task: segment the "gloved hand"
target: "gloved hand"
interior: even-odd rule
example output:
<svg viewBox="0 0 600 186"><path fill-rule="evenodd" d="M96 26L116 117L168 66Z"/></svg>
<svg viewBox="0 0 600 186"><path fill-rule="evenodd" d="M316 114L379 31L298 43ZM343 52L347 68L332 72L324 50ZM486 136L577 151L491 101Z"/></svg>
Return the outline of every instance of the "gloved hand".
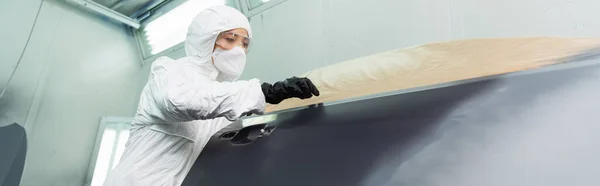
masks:
<svg viewBox="0 0 600 186"><path fill-rule="evenodd" d="M272 104L277 104L281 102L286 99L293 98L307 99L313 96L319 96L320 92L312 82L312 81L307 78L292 77L287 79L283 81L277 82L272 85L268 83L262 83L262 90L265 97L266 102Z"/></svg>

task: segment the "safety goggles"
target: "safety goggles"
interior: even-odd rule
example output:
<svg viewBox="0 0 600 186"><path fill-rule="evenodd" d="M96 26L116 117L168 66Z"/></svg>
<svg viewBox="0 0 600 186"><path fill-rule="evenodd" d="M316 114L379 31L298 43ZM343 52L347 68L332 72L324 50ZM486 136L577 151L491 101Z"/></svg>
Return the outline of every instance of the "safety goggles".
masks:
<svg viewBox="0 0 600 186"><path fill-rule="evenodd" d="M238 46L244 49L246 53L249 51L250 43L250 38L246 36L238 34L231 32L224 32L220 34L219 35L216 41L216 44L226 50L230 50L237 46Z"/></svg>

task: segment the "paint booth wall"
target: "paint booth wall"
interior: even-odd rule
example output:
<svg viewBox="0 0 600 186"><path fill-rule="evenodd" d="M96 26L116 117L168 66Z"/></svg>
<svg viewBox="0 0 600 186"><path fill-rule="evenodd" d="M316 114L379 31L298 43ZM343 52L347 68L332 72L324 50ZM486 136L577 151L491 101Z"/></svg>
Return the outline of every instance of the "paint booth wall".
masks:
<svg viewBox="0 0 600 186"><path fill-rule="evenodd" d="M367 1L318 0L290 0L250 18L255 37L244 78L259 77L267 81L278 80L326 65L384 51L435 42L467 38L537 36L600 36L600 23L596 19L600 14L595 7L600 7L600 1L588 0L507 0L503 1L487 0L430 0L408 1L389 0Z"/></svg>
<svg viewBox="0 0 600 186"><path fill-rule="evenodd" d="M571 36L594 37L600 36L600 23L596 19L600 14L595 8L600 6L600 1L588 0L507 0L503 1L487 0L430 0L408 1L389 0L367 1L327 0L288 0L282 3L251 17L250 20L254 35L247 66L241 79L247 79L257 77L264 81L273 82L330 64L388 50L435 42L466 38L541 36ZM178 50L168 55L176 58L184 55L183 50ZM146 63L143 68L148 69L150 63ZM146 72L142 79L148 78Z"/></svg>
<svg viewBox="0 0 600 186"><path fill-rule="evenodd" d="M26 186L46 185L51 186L80 186L84 184L101 116L132 116L134 112L135 98L138 94L136 88L141 76L140 59L132 37L122 25L109 22L86 12L81 11L60 1L46 0L42 4L37 22L35 19L41 0L28 0L26 1L11 1L0 6L0 20L8 29L2 29L1 43L3 53L1 62L3 74L9 71L4 68L14 66L17 62L22 50L25 50L23 57L15 72L14 77L8 86L8 110L16 121L26 128L28 139L28 151L21 185ZM31 40L26 41L32 26Z"/></svg>

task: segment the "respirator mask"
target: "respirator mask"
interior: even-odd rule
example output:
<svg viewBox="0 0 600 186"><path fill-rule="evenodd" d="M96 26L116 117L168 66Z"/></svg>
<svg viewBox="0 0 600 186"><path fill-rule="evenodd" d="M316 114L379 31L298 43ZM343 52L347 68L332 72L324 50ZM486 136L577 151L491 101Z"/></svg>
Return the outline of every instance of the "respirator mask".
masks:
<svg viewBox="0 0 600 186"><path fill-rule="evenodd" d="M214 51L212 55L216 68L221 72L217 78L217 79L223 81L234 81L238 79L241 75L244 69L246 61L246 53L244 49L240 46L236 46L231 49L227 50L217 47Z"/></svg>

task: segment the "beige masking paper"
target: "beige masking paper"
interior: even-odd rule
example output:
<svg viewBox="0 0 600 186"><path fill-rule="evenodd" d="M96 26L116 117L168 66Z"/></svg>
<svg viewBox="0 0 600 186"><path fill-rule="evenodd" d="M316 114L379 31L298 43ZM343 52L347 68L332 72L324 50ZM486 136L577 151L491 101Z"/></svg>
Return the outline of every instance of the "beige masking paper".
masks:
<svg viewBox="0 0 600 186"><path fill-rule="evenodd" d="M571 57L583 54L600 46L600 39L594 38L572 38L537 37L529 38L473 39L436 43L388 51L338 63L312 70L302 75L311 79L321 92L321 96L305 100L295 99L288 99L277 105L267 105L266 113L315 104L336 101L379 93L418 87L512 72L560 63Z"/></svg>

